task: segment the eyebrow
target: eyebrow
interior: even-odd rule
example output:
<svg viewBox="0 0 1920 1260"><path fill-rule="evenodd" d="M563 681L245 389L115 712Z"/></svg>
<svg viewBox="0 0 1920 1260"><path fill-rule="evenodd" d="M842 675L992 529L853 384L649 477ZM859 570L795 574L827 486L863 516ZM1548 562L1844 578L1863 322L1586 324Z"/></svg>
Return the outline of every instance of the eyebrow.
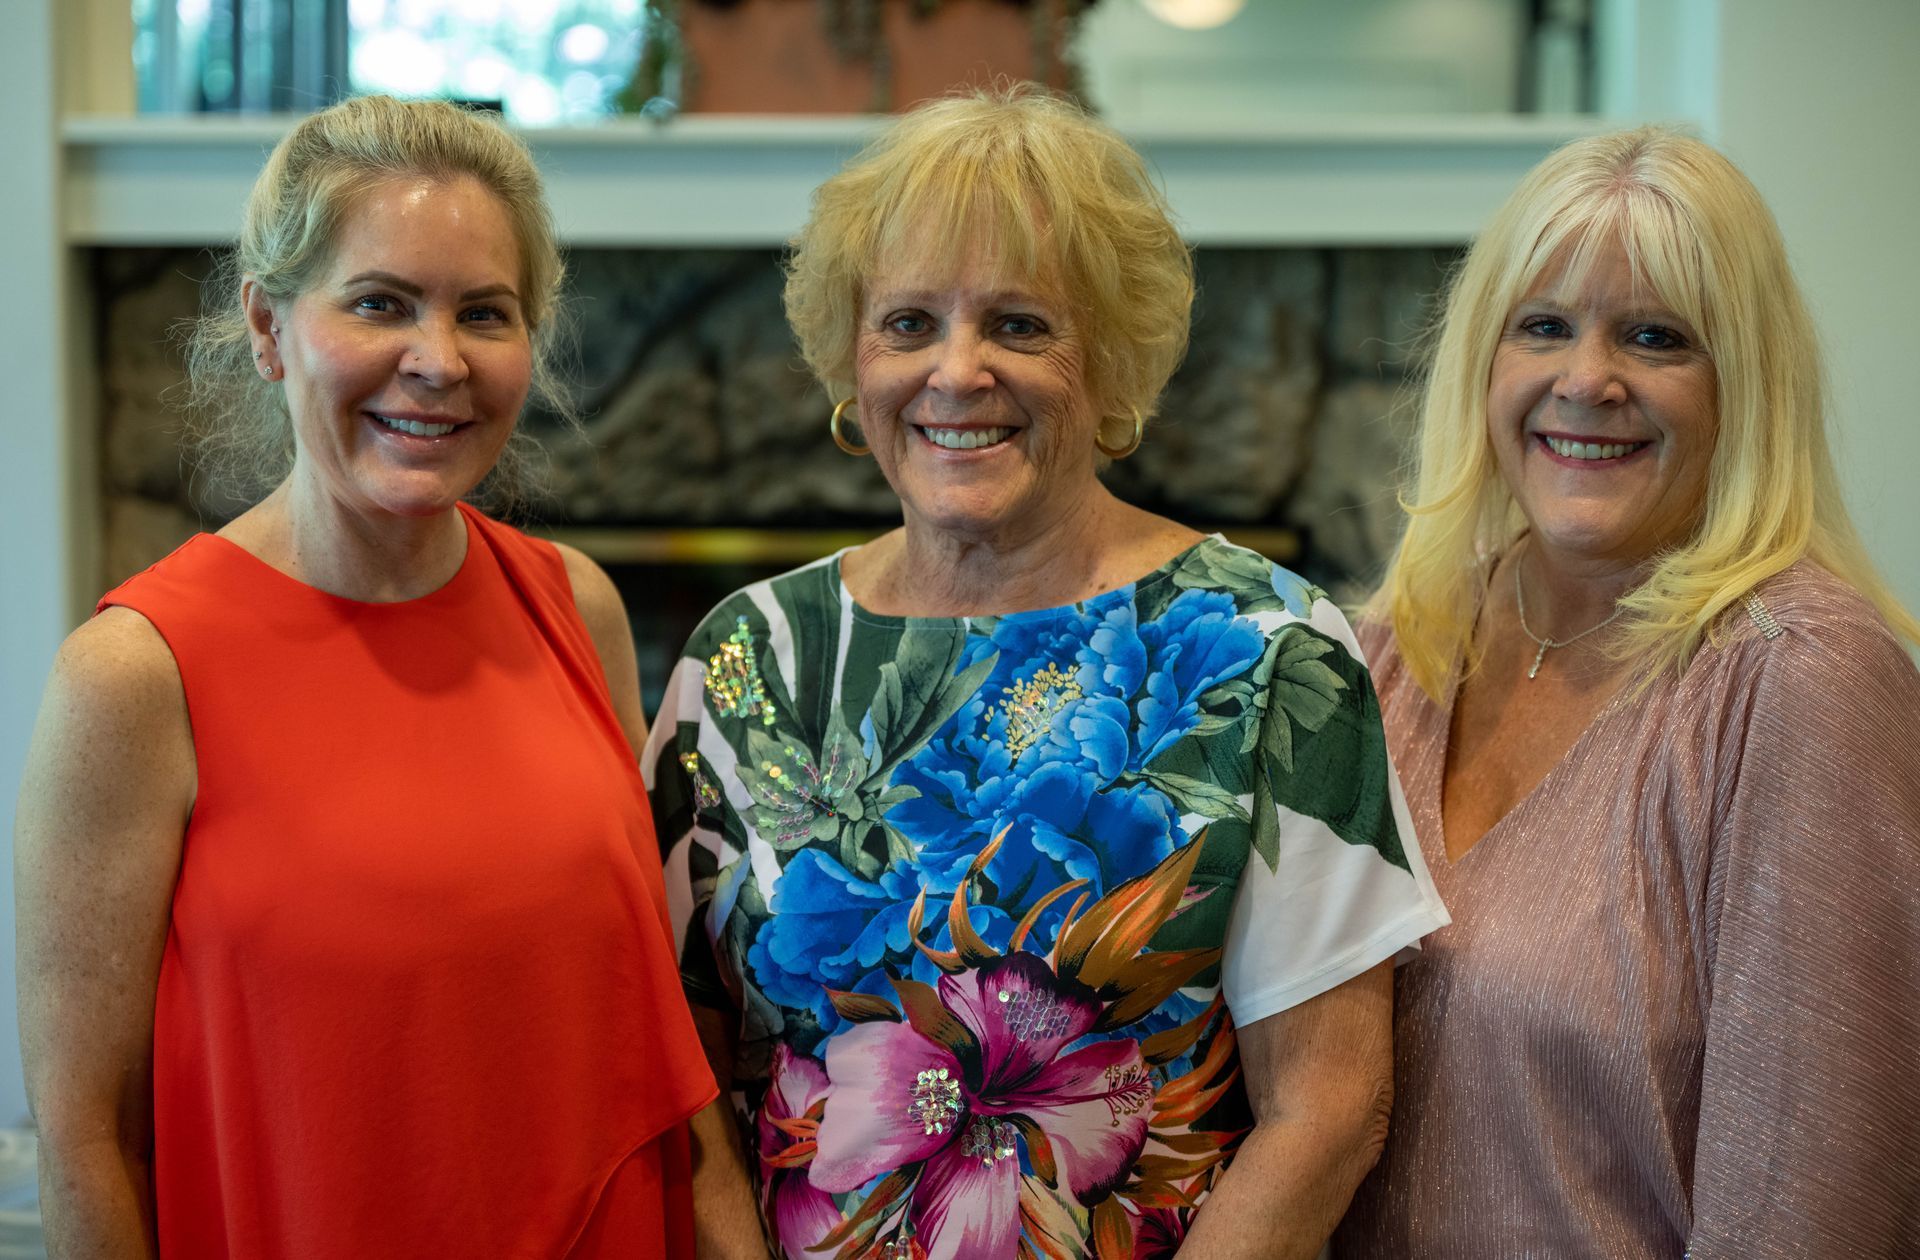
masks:
<svg viewBox="0 0 1920 1260"><path fill-rule="evenodd" d="M1030 305L1041 308L1052 309L1062 304L1038 293L1011 289L1003 289L980 294L979 299L984 306L993 307ZM945 290L912 289L906 290L874 291L869 297L868 305L873 307L907 305L926 305L945 295Z"/></svg>
<svg viewBox="0 0 1920 1260"><path fill-rule="evenodd" d="M368 270L351 277L343 283L343 288L366 282L379 283L398 290L407 296L417 298L423 296L425 291L418 285L392 273L378 270ZM464 303L502 296L512 297L517 303L518 295L510 285L496 284L466 291L457 299Z"/></svg>

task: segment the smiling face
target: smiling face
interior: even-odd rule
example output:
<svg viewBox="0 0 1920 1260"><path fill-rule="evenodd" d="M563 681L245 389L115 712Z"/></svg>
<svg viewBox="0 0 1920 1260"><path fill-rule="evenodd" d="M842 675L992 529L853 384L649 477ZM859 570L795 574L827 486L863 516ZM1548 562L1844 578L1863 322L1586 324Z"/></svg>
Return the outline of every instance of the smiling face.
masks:
<svg viewBox="0 0 1920 1260"><path fill-rule="evenodd" d="M518 295L521 279L520 251L505 207L477 181L405 179L378 186L347 214L333 243L331 262L315 284L276 311L264 312L257 294L248 312L258 334L263 313L280 325L273 346L282 365L295 440L297 488L362 517L424 517L447 511L489 473L512 432L530 387L533 354Z"/></svg>
<svg viewBox="0 0 1920 1260"><path fill-rule="evenodd" d="M1576 284L1563 264L1551 266L1509 314L1493 357L1487 407L1490 440L1502 476L1529 523L1533 545L1552 562L1591 571L1632 569L1691 534L1704 505L1718 425L1715 370L1697 331L1636 282L1624 248L1616 242L1601 250Z"/></svg>
<svg viewBox="0 0 1920 1260"><path fill-rule="evenodd" d="M1009 274L976 245L951 269L904 263L882 266L866 287L855 354L859 426L910 521L969 538L1037 532L1097 494L1095 434L1099 416L1084 379L1083 331L1056 286Z"/></svg>

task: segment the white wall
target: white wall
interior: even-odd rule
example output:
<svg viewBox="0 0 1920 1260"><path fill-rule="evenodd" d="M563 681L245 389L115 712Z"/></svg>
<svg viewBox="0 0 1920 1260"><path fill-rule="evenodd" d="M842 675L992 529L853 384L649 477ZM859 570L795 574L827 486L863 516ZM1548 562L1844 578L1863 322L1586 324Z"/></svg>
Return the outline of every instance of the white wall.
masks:
<svg viewBox="0 0 1920 1260"><path fill-rule="evenodd" d="M15 307L0 345L0 379L10 383L0 412L0 811L8 836L32 719L52 655L68 626L73 533L68 527L73 496L67 493L68 392L63 372L45 370L66 357L70 317L55 175L58 88L52 51L55 0L11 0L0 8L0 168L0 240L10 242L3 271ZM0 1126L18 1123L27 1113L19 1059L14 974L13 885L11 860L0 864Z"/></svg>
<svg viewBox="0 0 1920 1260"><path fill-rule="evenodd" d="M1089 97L1107 119L1123 130L1138 124L1237 124L1272 115L1496 113L1512 109L1522 54L1522 5L1513 0L1254 0L1226 23L1207 30L1181 30L1152 17L1136 0L1105 0L1086 15L1075 47Z"/></svg>
<svg viewBox="0 0 1920 1260"><path fill-rule="evenodd" d="M1842 482L1872 553L1908 608L1920 610L1920 392L1914 388L1920 283L1920 151L1912 132L1920 111L1920 4L1912 0L1850 0L1822 5L1798 0L1723 0L1715 115L1708 134L1749 174L1773 208L1821 331L1833 388L1831 414Z"/></svg>

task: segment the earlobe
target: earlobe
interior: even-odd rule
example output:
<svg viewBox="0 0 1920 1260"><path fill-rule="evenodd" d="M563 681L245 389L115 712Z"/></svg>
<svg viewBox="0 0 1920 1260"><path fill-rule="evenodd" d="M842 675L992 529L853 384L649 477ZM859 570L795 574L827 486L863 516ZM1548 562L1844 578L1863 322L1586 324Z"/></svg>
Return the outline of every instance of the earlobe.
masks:
<svg viewBox="0 0 1920 1260"><path fill-rule="evenodd" d="M270 301L256 279L248 277L243 280L241 297L244 317L249 329L255 365L263 378L270 381L276 379L280 372L278 337L280 330L277 316Z"/></svg>

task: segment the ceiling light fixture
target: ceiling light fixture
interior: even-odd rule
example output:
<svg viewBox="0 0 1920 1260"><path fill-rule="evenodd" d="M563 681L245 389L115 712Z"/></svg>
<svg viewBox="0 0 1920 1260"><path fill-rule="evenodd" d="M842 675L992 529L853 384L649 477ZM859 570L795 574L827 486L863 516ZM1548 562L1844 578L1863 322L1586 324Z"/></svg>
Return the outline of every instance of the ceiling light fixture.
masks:
<svg viewBox="0 0 1920 1260"><path fill-rule="evenodd" d="M1154 16L1175 27L1193 30L1208 29L1222 25L1237 15L1244 6L1245 0L1140 0L1141 4Z"/></svg>

